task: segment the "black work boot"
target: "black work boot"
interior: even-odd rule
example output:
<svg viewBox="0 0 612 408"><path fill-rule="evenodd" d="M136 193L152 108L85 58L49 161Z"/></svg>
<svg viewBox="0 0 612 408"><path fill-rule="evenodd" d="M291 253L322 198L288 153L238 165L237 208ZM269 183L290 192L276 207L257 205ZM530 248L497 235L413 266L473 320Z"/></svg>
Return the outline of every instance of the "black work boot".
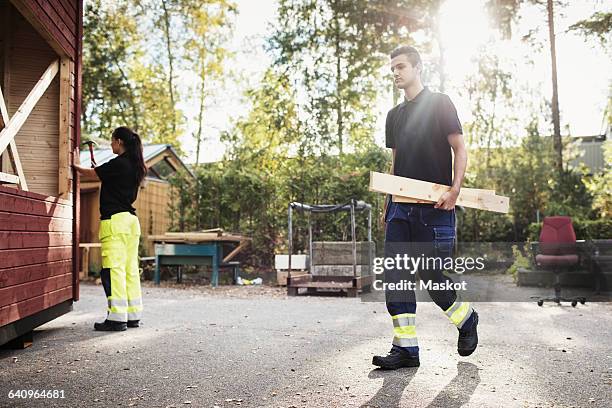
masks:
<svg viewBox="0 0 612 408"><path fill-rule="evenodd" d="M478 323L478 315L474 310L473 315L473 322L470 328L465 330L459 329L458 346L457 345L459 356L469 356L474 352L477 347L478 343L477 327Z"/></svg>
<svg viewBox="0 0 612 408"><path fill-rule="evenodd" d="M105 322L100 323L96 322L95 324L94 322L94 329L97 331L125 331L127 328L127 324L124 322L119 322L107 320L103 321Z"/></svg>
<svg viewBox="0 0 612 408"><path fill-rule="evenodd" d="M130 328L138 328L139 326L139 320L128 320L127 323L127 327Z"/></svg>
<svg viewBox="0 0 612 408"><path fill-rule="evenodd" d="M418 356L412 356L406 351L402 349L396 347L392 347L387 356L373 356L372 364L377 366L383 369L390 370L394 370L403 367L418 367L420 364Z"/></svg>

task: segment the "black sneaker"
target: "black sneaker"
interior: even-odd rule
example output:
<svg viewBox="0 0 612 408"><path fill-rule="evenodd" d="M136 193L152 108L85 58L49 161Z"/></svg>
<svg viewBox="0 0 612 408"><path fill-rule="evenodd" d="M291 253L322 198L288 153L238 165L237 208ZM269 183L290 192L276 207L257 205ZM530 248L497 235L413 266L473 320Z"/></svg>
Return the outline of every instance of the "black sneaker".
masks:
<svg viewBox="0 0 612 408"><path fill-rule="evenodd" d="M474 310L473 322L470 328L465 330L459 329L458 346L457 345L458 352L460 356L468 356L472 354L475 350L477 348L478 342L477 328L478 322L478 315Z"/></svg>
<svg viewBox="0 0 612 408"><path fill-rule="evenodd" d="M94 329L97 331L123 331L127 330L127 324L124 322L118 322L107 320L103 321L105 322L100 323L96 322L94 325Z"/></svg>
<svg viewBox="0 0 612 408"><path fill-rule="evenodd" d="M139 326L139 320L128 320L127 323L127 327L130 328L138 328Z"/></svg>
<svg viewBox="0 0 612 408"><path fill-rule="evenodd" d="M418 367L420 364L418 356L412 356L406 351L402 349L396 347L392 347L387 356L373 356L372 364L384 369L390 370L394 370L403 367Z"/></svg>

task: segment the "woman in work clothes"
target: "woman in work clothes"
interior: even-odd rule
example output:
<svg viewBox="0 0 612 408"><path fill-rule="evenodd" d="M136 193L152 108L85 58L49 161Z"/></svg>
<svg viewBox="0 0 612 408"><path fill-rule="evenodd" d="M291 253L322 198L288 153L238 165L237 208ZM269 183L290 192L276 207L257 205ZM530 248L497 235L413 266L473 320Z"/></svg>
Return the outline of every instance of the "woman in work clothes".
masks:
<svg viewBox="0 0 612 408"><path fill-rule="evenodd" d="M129 327L138 327L143 307L142 303L139 270L138 255L140 232L140 225L132 205L136 199L139 187L147 172L144 161L142 144L139 135L126 127L117 127L112 134L111 143L112 151L118 156L96 168L88 168L78 165L73 165L79 173L101 181L100 202L101 220L99 234L101 245L102 265L101 278L108 302L107 316L104 322L94 324L94 329L101 331L122 331Z"/></svg>

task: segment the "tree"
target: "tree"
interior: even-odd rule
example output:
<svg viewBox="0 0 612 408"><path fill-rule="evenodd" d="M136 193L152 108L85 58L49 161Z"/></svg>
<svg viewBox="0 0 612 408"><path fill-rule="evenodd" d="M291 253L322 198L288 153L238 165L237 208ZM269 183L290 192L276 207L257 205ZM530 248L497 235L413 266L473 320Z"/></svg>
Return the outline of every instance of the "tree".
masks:
<svg viewBox="0 0 612 408"><path fill-rule="evenodd" d="M389 2L380 0L364 1L328 0L324 1L306 0L281 0L278 9L278 27L269 40L269 47L281 72L288 72L299 92L304 95L304 103L300 107L306 119L302 129L307 139L315 144L308 149L322 152L337 151L342 154L346 151L347 144L352 147L368 145L371 141L375 119L372 109L379 91L380 71L391 49L398 45L400 32L404 35L403 40L410 38L406 28L417 27L417 20L403 15L402 8L416 2L405 1Z"/></svg>
<svg viewBox="0 0 612 408"><path fill-rule="evenodd" d="M116 8L103 8L100 0L95 0L87 3L84 13L83 81L83 131L85 138L106 138L118 123L130 125L137 129L140 121L140 113L137 107L137 95L129 77L129 63L137 54L139 35L136 24L126 4L121 5Z"/></svg>
<svg viewBox="0 0 612 408"><path fill-rule="evenodd" d="M116 4L103 3L99 0L87 3L84 15L83 82L83 133L85 138L107 138L115 127L122 125L130 126L140 133L145 142L169 143L179 149L177 134L172 132L171 124L175 114L166 96L163 66L147 58L147 50L140 27L142 16L135 12L135 8L128 2Z"/></svg>
<svg viewBox="0 0 612 408"><path fill-rule="evenodd" d="M194 135L196 142L196 158L195 165L198 166L203 138L203 132L204 116L207 100L214 95L214 89L219 88L224 78L224 64L230 55L229 50L224 45L231 35L232 28L230 19L237 10L235 3L225 0L199 0L187 2L184 6L182 14L186 28L190 34L184 45L187 60L192 66L197 74L199 83L194 86L193 94L197 96L199 109L197 115L197 129Z"/></svg>

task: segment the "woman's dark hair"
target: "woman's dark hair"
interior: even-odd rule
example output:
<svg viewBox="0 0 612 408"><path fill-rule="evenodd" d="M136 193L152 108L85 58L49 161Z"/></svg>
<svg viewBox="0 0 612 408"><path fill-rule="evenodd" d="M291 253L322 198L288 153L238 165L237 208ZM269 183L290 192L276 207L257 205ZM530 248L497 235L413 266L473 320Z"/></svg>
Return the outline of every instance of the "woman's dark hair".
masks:
<svg viewBox="0 0 612 408"><path fill-rule="evenodd" d="M147 173L147 167L146 167L143 155L143 148L141 140L138 134L131 130L130 128L122 126L115 129L112 134L112 137L123 141L126 151L127 156L135 166L136 170L137 184L140 185Z"/></svg>

